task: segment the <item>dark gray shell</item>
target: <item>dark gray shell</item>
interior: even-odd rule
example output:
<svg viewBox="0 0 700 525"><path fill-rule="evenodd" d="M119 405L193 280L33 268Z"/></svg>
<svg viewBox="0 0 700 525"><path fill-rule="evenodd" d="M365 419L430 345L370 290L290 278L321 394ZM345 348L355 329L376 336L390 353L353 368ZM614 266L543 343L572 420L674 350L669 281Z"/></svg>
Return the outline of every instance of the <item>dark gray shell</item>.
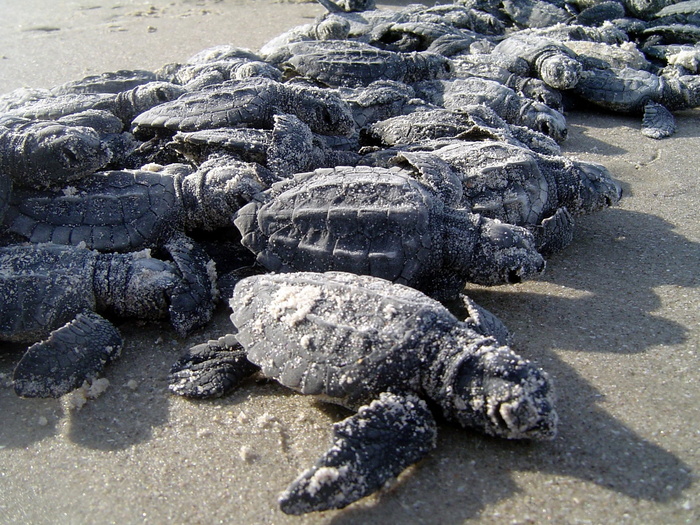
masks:
<svg viewBox="0 0 700 525"><path fill-rule="evenodd" d="M460 176L463 188L462 205L474 212L512 224L521 225L535 225L558 208L556 184L550 175L541 171L538 165L536 154L529 149L497 141L481 141L477 142L464 142L441 148L432 153L446 161Z"/></svg>
<svg viewBox="0 0 700 525"><path fill-rule="evenodd" d="M691 75L674 78L662 76L646 71L629 68L622 69L595 69L584 71L579 82L573 91L582 98L603 108L622 113L641 113L648 101L656 102L665 106L670 110L675 110L691 108L700 104L700 82L697 76Z"/></svg>
<svg viewBox="0 0 700 525"><path fill-rule="evenodd" d="M95 253L88 250L75 250L62 246L46 244L19 248L13 246L0 248L0 305L0 341L33 342L48 335L52 330L66 324L82 311L95 311L96 303L92 277L95 265Z"/></svg>
<svg viewBox="0 0 700 525"><path fill-rule="evenodd" d="M143 70L120 70L112 72L105 72L101 74L88 76L76 81L70 81L51 88L51 93L56 96L72 93L72 94L83 93L117 93L130 90L140 85L158 80L154 72Z"/></svg>
<svg viewBox="0 0 700 525"><path fill-rule="evenodd" d="M378 80L392 80L408 83L437 78L450 78L452 70L449 60L440 55L426 52L398 53L379 49L371 45L352 41L320 41L318 42L300 42L289 45L287 51L289 56L283 64L296 74L308 77L331 87L346 86L352 87L365 86Z"/></svg>
<svg viewBox="0 0 700 525"><path fill-rule="evenodd" d="M556 3L543 0L504 0L502 3L502 9L515 24L520 27L546 27L560 23L566 23L571 20L572 16L566 9L559 7Z"/></svg>
<svg viewBox="0 0 700 525"><path fill-rule="evenodd" d="M69 189L58 191L14 191L10 208L6 213L5 224L9 231L21 235L33 243L50 242L73 245L84 243L89 248L104 251L129 251L147 246L159 246L174 232L182 230L183 212L177 189L177 179L170 174L141 170L126 170L98 173Z"/></svg>
<svg viewBox="0 0 700 525"><path fill-rule="evenodd" d="M530 100L520 96L513 90L495 81L477 77L470 77L444 81L428 81L419 83L414 86L418 95L430 102L442 106L450 111L461 112L466 106L475 105L485 105L494 111L497 115L510 124L522 125L544 134L559 142L563 141L566 137L568 132L565 117L557 111L541 103Z"/></svg>
<svg viewBox="0 0 700 525"><path fill-rule="evenodd" d="M419 282L425 273L433 272L441 266L442 248L437 241L441 238L443 202L434 193L403 170L365 167L349 168L339 167L298 175L288 182L278 183L271 188L273 197L264 202L252 202L239 211L235 223L243 235L242 242L257 254L258 261L271 271L325 271L331 269L378 276L389 280L407 283Z"/></svg>
<svg viewBox="0 0 700 525"><path fill-rule="evenodd" d="M270 274L243 280L237 286L230 304L233 311L231 318L238 331L236 337L246 347L248 360L262 368L263 374L305 394L330 396L350 405L369 401L388 389L419 392L421 371L426 371L438 349L433 343L458 323L457 319L438 302L409 287L397 286L379 279L327 271L324 275L302 273L274 275Z"/></svg>
<svg viewBox="0 0 700 525"><path fill-rule="evenodd" d="M17 186L40 188L62 185L89 175L106 165L112 157L107 144L102 142L98 133L90 127L67 125L53 121L35 121L14 117L0 118L0 168L4 176L9 176Z"/></svg>
<svg viewBox="0 0 700 525"><path fill-rule="evenodd" d="M176 100L159 105L137 116L133 122L136 136L150 136L162 129L171 133L178 131L193 131L226 127L237 127L272 128L274 114L287 113L296 115L315 132L336 135L348 134L354 126L350 110L337 95L314 88L282 84L265 78L251 78L239 81L230 81L206 87L198 91L187 93Z"/></svg>

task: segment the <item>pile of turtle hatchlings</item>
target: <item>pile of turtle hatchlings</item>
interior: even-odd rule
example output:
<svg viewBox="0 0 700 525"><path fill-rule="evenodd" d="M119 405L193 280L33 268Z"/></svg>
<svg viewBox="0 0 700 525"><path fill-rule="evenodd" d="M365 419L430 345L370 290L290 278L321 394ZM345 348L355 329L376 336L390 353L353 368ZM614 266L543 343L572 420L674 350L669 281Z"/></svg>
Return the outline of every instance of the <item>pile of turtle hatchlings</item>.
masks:
<svg viewBox="0 0 700 525"><path fill-rule="evenodd" d="M204 50L181 64L167 64L157 71L129 70L93 76L47 89L19 89L0 97L0 340L32 344L18 364L13 377L16 394L25 397L59 397L97 376L122 348L121 334L108 318L167 319L182 337L209 323L217 301L231 299L233 334L194 347L172 368L171 391L190 397L218 397L236 387L246 377L259 372L305 394L321 394L358 412L333 427L333 447L280 496L282 510L295 514L344 506L374 491L435 447L436 423L424 399L429 399L445 419L501 437L547 439L555 435L557 419L548 375L508 348L508 332L498 319L460 293L467 281L487 285L518 282L543 272L546 257L571 243L575 217L617 203L622 191L604 166L563 157L558 144L568 135L563 110L593 104L610 111L640 114L644 135L662 139L675 131L672 111L700 106L700 2L659 0L594 1L468 0L432 7L415 4L396 10L379 10L368 0L319 0L329 11L314 22L290 29L255 52L227 45ZM469 317L460 322L438 300L461 298Z"/></svg>

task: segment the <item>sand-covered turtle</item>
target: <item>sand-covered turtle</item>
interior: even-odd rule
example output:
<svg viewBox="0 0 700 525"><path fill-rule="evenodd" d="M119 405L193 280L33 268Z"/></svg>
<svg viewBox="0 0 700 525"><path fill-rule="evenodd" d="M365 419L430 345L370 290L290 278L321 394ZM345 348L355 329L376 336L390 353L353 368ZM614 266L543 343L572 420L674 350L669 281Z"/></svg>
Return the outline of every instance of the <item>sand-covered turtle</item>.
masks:
<svg viewBox="0 0 700 525"><path fill-rule="evenodd" d="M527 147L539 153L550 154L561 154L561 148L554 139L530 128L507 123L487 106L476 104L468 104L455 111L440 108L414 112L386 119L367 126L360 134L360 141L363 145L391 147L414 147L418 149L430 150L440 146L431 141L435 139L456 139L468 141L477 141L491 139ZM375 152L371 155L365 154L365 159L380 157L389 158L393 151L387 148ZM371 165L372 161L362 163Z"/></svg>
<svg viewBox="0 0 700 525"><path fill-rule="evenodd" d="M234 222L241 233L243 244L256 254L258 262L269 270L278 272L339 270L371 275L406 284L438 296L456 296L467 281L488 285L520 281L544 270L544 261L535 248L532 236L527 230L474 214L459 206L462 189L459 181L450 170L428 169L412 172L399 168L359 166L321 169L295 176L275 184L237 212Z"/></svg>
<svg viewBox="0 0 700 525"><path fill-rule="evenodd" d="M175 100L161 104L138 115L133 121L134 132L137 137L148 138L159 133L171 135L178 131L194 131L226 127L251 127L269 129L273 127L275 114L293 114L308 125L314 132L332 135L345 135L353 132L354 124L349 108L335 93L308 86L281 83L270 79L260 77L234 81L229 81L205 87L199 90L186 93Z"/></svg>
<svg viewBox="0 0 700 525"><path fill-rule="evenodd" d="M82 244L91 249L123 252L163 246L170 238L180 233L197 229L210 230L230 225L232 214L277 179L269 170L256 163L244 162L225 156L214 156L200 166L194 173L188 165L152 166L148 169L130 170L116 170L99 172L60 190L13 190L11 201L3 222L7 230L33 243L51 242L76 246Z"/></svg>
<svg viewBox="0 0 700 525"><path fill-rule="evenodd" d="M621 189L607 169L600 164L570 159L561 155L542 155L522 146L494 140L473 141L457 141L427 152L411 151L399 152L392 162L401 166L409 165L418 171L437 162L446 162L462 183L461 205L474 213L530 229L534 235L537 249L545 255L563 249L573 238L574 216L592 213L620 201Z"/></svg>
<svg viewBox="0 0 700 525"><path fill-rule="evenodd" d="M169 319L179 335L185 335L209 322L214 308L214 275L207 256L183 237L171 241L166 248L173 260L162 260L151 257L148 251L126 254L102 254L82 247L64 246L50 243L13 245L0 248L0 341L35 343L26 352L14 372L15 391L22 397L58 397L78 387L87 379L92 379L120 352L122 344L118 330L102 315L148 320Z"/></svg>
<svg viewBox="0 0 700 525"><path fill-rule="evenodd" d="M408 83L431 79L450 78L452 71L450 60L436 53L422 52L402 53L380 49L364 42L349 40L327 40L298 42L290 44L268 59L284 68L288 76L297 75L307 77L325 86L334 87L344 86L353 87L365 86L379 80L391 80Z"/></svg>
<svg viewBox="0 0 700 525"><path fill-rule="evenodd" d="M516 33L503 40L494 48L493 53L522 58L529 64L531 76L542 79L547 85L557 89L570 89L576 85L582 70L582 66L575 53L568 48L565 44L557 40L538 35L522 33Z"/></svg>
<svg viewBox="0 0 700 525"><path fill-rule="evenodd" d="M178 394L204 398L235 387L242 379L258 371L303 394L315 395L358 411L333 427L333 444L311 469L304 471L279 497L281 509L291 515L342 507L379 490L383 484L429 453L436 445L437 426L426 400L448 421L506 439L551 439L555 434L557 421L551 384L545 372L518 355L494 337L474 329L474 325L458 321L444 306L413 289L373 277L338 272L269 274L245 278L238 283L230 303L236 333L192 348L172 369L170 390Z"/></svg>
<svg viewBox="0 0 700 525"><path fill-rule="evenodd" d="M154 81L138 85L132 89L116 93L90 92L70 92L58 95L48 96L18 104L10 111L10 115L36 120L56 120L69 115L89 110L97 110L108 111L120 119L124 127L128 128L135 116L155 106L176 99L185 92L184 87L168 82Z"/></svg>
<svg viewBox="0 0 700 525"><path fill-rule="evenodd" d="M108 145L93 128L59 121L36 121L21 117L5 116L0 118L0 171L13 180L16 185L40 188L59 186L84 177L107 165L112 157Z"/></svg>
<svg viewBox="0 0 700 525"><path fill-rule="evenodd" d="M670 76L660 75L644 70L629 68L616 69L606 68L604 69L591 69L583 71L578 84L572 91L579 97L602 108L620 113L643 114L642 133L652 138L664 138L675 132L675 120L671 111L686 109L700 106L700 75Z"/></svg>
<svg viewBox="0 0 700 525"><path fill-rule="evenodd" d="M522 125L549 136L558 142L564 141L568 132L564 115L544 104L518 95L515 91L496 81L478 77L448 79L418 82L413 86L417 94L425 100L449 110L457 112L470 105L486 105L505 121L511 124Z"/></svg>

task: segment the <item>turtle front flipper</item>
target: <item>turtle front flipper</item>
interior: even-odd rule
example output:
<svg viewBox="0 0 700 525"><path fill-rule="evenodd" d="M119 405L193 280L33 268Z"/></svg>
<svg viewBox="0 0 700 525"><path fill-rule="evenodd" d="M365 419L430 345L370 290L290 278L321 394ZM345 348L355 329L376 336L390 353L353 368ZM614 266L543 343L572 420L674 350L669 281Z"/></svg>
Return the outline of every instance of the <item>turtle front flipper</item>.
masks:
<svg viewBox="0 0 700 525"><path fill-rule="evenodd" d="M218 339L194 346L172 366L169 378L170 382L169 389L172 393L191 398L208 398L217 397L227 394L238 386L242 380L256 372L259 368L247 360L245 352L233 335L227 335Z"/></svg>
<svg viewBox="0 0 700 525"><path fill-rule="evenodd" d="M215 270L213 264L202 248L184 235L178 235L168 242L165 247L180 272L182 280L176 285L170 294L170 313L171 323L178 334L183 336L204 325L211 319L215 304L216 289L215 285L216 279Z"/></svg>
<svg viewBox="0 0 700 525"><path fill-rule="evenodd" d="M676 131L675 119L673 115L667 108L660 104L649 100L644 107L644 111L642 123L642 134L650 138L659 139L671 136Z"/></svg>
<svg viewBox="0 0 700 525"><path fill-rule="evenodd" d="M490 336L497 340L501 345L508 345L511 339L510 332L500 319L493 313L479 305L466 295L460 292L459 296L462 304L469 316L464 321L468 327L485 336Z"/></svg>
<svg viewBox="0 0 700 525"><path fill-rule="evenodd" d="M425 402L414 396L400 396L389 393L382 393L379 399L359 409L358 413L333 425L333 444L314 466L303 473L280 495L279 502L282 511L288 514L300 515L308 512L342 508L380 489L385 483L422 458L435 447L437 431L435 421Z"/></svg>
<svg viewBox="0 0 700 525"><path fill-rule="evenodd" d="M108 321L97 314L91 312L77 315L74 320L53 331L46 340L38 342L30 347L17 365L13 376L15 393L22 397L57 398L81 386L85 380L93 379L103 370L105 366L119 355L123 345L121 336L116 328Z"/></svg>
<svg viewBox="0 0 700 525"><path fill-rule="evenodd" d="M572 242L573 238L574 224L574 219L567 209L564 207L558 209L554 214L541 221L537 226L533 227L532 232L535 239L535 244L538 252L544 255L550 255L562 250Z"/></svg>

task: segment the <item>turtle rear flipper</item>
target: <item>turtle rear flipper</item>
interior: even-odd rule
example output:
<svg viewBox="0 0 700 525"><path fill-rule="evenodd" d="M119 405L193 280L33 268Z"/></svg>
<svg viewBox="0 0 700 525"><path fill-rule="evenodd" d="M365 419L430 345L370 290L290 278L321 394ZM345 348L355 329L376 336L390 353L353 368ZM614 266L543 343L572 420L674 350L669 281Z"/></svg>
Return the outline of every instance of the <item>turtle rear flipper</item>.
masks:
<svg viewBox="0 0 700 525"><path fill-rule="evenodd" d="M245 352L233 335L227 335L218 339L194 346L171 367L169 390L174 393L183 396L193 398L208 398L217 397L227 394L238 386L242 380L256 372L259 368L247 360Z"/></svg>
<svg viewBox="0 0 700 525"><path fill-rule="evenodd" d="M378 400L360 408L358 413L333 425L333 444L314 466L303 473L280 495L279 501L282 512L297 515L314 511L342 508L380 489L385 483L422 458L435 447L437 430L435 421L425 402L414 396L405 397L383 392Z"/></svg>
<svg viewBox="0 0 700 525"><path fill-rule="evenodd" d="M645 104L642 125L642 134L650 138L659 139L671 136L676 131L675 119L671 112L664 106L652 101L650 101Z"/></svg>
<svg viewBox="0 0 700 525"><path fill-rule="evenodd" d="M204 325L210 320L213 313L216 290L215 284L216 280L215 270L213 264L202 248L184 235L177 235L164 246L181 273L182 281L176 285L170 296L170 316L172 325L178 334L183 336Z"/></svg>
<svg viewBox="0 0 700 525"><path fill-rule="evenodd" d="M574 220L567 208L563 207L558 209L553 215L543 220L540 224L533 228L537 250L544 255L549 255L557 252L563 249L571 243L573 239Z"/></svg>
<svg viewBox="0 0 700 525"><path fill-rule="evenodd" d="M100 373L106 365L120 354L122 346L122 339L118 331L109 321L94 313L77 314L74 320L53 331L46 340L38 342L30 347L17 365L13 376L15 392L22 397L59 397L81 386L85 380L92 379Z"/></svg>

